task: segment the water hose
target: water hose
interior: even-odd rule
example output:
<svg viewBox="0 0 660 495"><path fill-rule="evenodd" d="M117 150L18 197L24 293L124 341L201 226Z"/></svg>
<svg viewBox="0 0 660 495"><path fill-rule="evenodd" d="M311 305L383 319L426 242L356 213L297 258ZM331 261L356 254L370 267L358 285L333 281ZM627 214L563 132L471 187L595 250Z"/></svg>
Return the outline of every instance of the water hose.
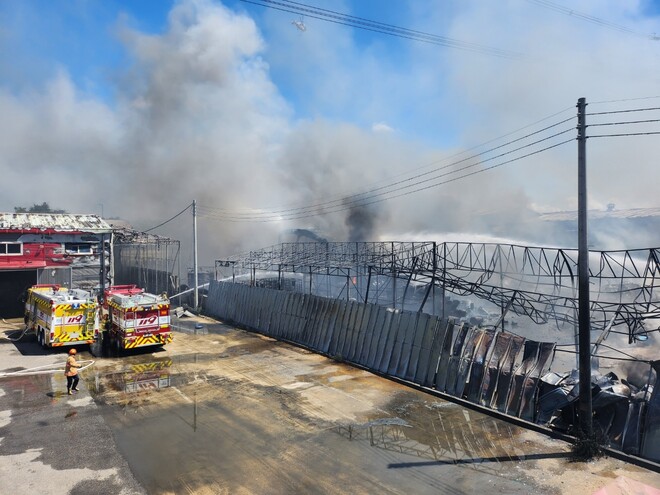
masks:
<svg viewBox="0 0 660 495"><path fill-rule="evenodd" d="M0 378L45 374L64 373L64 368L48 369L57 366L61 366L61 364L58 363L54 364L47 365L11 372L0 373ZM77 363L89 363L79 368L78 371L83 371L91 366L96 362L93 360L82 360Z"/></svg>

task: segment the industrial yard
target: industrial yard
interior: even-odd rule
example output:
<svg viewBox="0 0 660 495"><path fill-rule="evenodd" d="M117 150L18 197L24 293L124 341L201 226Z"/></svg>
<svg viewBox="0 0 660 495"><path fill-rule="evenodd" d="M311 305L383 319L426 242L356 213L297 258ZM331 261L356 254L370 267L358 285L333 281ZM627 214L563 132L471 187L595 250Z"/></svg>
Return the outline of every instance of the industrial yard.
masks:
<svg viewBox="0 0 660 495"><path fill-rule="evenodd" d="M123 493L177 494L256 493L472 493L483 490L502 493L593 493L610 484L633 487L636 482L659 488L660 474L609 457L585 463L571 461L570 444L497 419L300 348L200 317L173 319L174 341L162 349L134 350L112 357L94 357L81 345L79 358L95 362L83 371L80 394L68 398L62 372L31 374L21 371L65 362L65 352L58 350L43 351L31 336L15 343L7 339L23 327L22 319L2 322L0 330L0 473L6 493Z"/></svg>

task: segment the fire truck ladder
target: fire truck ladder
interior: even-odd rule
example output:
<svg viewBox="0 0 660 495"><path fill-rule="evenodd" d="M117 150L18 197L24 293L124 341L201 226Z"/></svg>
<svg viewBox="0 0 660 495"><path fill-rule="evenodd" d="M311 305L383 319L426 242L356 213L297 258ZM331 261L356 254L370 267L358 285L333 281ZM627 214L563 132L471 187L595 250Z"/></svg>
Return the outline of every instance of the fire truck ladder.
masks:
<svg viewBox="0 0 660 495"><path fill-rule="evenodd" d="M85 333L88 335L93 335L94 331L96 312L96 308L92 307L86 307L85 310Z"/></svg>

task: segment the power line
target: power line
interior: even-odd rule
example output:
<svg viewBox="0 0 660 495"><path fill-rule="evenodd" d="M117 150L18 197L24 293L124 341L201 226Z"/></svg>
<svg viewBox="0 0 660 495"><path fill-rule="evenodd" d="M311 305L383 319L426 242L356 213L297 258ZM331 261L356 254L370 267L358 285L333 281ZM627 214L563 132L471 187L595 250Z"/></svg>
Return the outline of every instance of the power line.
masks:
<svg viewBox="0 0 660 495"><path fill-rule="evenodd" d="M591 124L590 123L587 127L603 126L616 125L626 125L630 124L651 123L660 122L660 119L650 119L648 120L626 121L601 123Z"/></svg>
<svg viewBox="0 0 660 495"><path fill-rule="evenodd" d="M623 102L636 101L654 99L659 99L660 95L656 96L651 96L632 98L612 100L606 100L593 102L589 102L589 105L593 105L609 103L616 103Z"/></svg>
<svg viewBox="0 0 660 495"><path fill-rule="evenodd" d="M571 106L519 128L450 156L442 160L437 160L426 165L414 168L409 171L394 175L387 179L383 179L374 183L373 186L398 177L402 177L418 170L423 170L439 163L455 158L496 142L555 117L575 108ZM475 154L441 167L433 169L429 173L440 170L489 153L495 150L557 126L575 119L575 115L571 117L516 139ZM328 204L343 201L348 198L356 197L367 193L378 188L373 187L365 191L354 192L348 195L334 196L335 199L328 198L323 204ZM268 207L260 208L261 210L276 211L287 211L290 209L300 209L309 208L311 205L304 205L299 207L295 207L296 203L274 207ZM213 208L213 210L220 212L237 213L243 210L247 210L246 214L254 214L256 209L235 209Z"/></svg>
<svg viewBox="0 0 660 495"><path fill-rule="evenodd" d="M586 116L605 115L610 114L629 113L634 112L653 111L660 110L660 107L647 107L645 108L629 109L601 112L587 113Z"/></svg>
<svg viewBox="0 0 660 495"><path fill-rule="evenodd" d="M520 53L490 47L470 42L466 42L424 32L396 26L338 12L288 0L277 1L273 0L240 0L246 3L250 3L272 9L306 16L325 21L388 35L437 45L506 58L520 58Z"/></svg>
<svg viewBox="0 0 660 495"><path fill-rule="evenodd" d="M296 215L294 212L304 213L308 210L320 210L326 207L334 208L340 206L362 205L364 201L376 197L387 195L397 191L403 190L472 168L497 159L548 140L574 130L570 128L550 136L505 152L500 154L463 167L457 170L448 172L387 191L381 192L376 192L384 189L388 189L433 173L436 173L449 167L466 161L466 159L439 168L427 173L416 176L379 188L358 195L345 197L341 204L333 206L329 206L333 203L337 203L337 201L322 203L294 209L275 212L265 212L256 216L231 217L237 219L241 219L252 220L258 218L267 218L280 219L284 216ZM507 145L517 141L517 140L507 143ZM500 146L492 150L503 147Z"/></svg>
<svg viewBox="0 0 660 495"><path fill-rule="evenodd" d="M338 199L295 208L291 208L268 211L259 214L259 218L266 215L277 216L291 214L297 211L302 213L306 210L328 207L339 202L344 207L350 199L350 203L355 203L371 197L385 194L417 185L423 182L434 180L450 174L459 172L515 152L568 132L572 131L572 127L548 137L536 141L465 167L457 170L426 179L392 191L374 194L387 189L430 175L479 157L508 146L567 122L573 119L572 117L551 125L544 128L485 151L468 157L421 174L415 175L402 180L393 182L376 188L356 194L341 197ZM252 216L242 218L250 219L254 219L255 212L253 212L243 214ZM228 211L229 214L242 215L236 212ZM227 210L217 210L223 212L227 212Z"/></svg>
<svg viewBox="0 0 660 495"><path fill-rule="evenodd" d="M654 131L652 132L627 133L615 134L592 135L586 136L589 138L616 137L640 136L647 135L659 135L660 131Z"/></svg>
<svg viewBox="0 0 660 495"><path fill-rule="evenodd" d="M401 197L456 181L488 171L525 158L538 154L574 141L576 139L572 138L546 147L505 161L485 168L439 182L423 186L416 189L391 196L383 197L369 201L360 201L355 204L339 208L330 209L329 211L320 211L297 215L284 218L278 216L274 218L262 219L240 219L219 216L217 215L203 215L208 218L214 218L220 220L238 222L242 221L269 222L283 220L294 220L307 218L321 215L349 210L358 206L366 206ZM426 183L430 181L424 181L421 183Z"/></svg>
<svg viewBox="0 0 660 495"><path fill-rule="evenodd" d="M621 32L652 40L660 40L660 37L655 35L656 34L649 35L636 31L624 26L572 9L548 0L527 0L529 2L554 11L595 24Z"/></svg>
<svg viewBox="0 0 660 495"><path fill-rule="evenodd" d="M183 210L171 218L149 229L143 231L143 233L147 233L166 224L175 219L181 215L192 207L192 203Z"/></svg>

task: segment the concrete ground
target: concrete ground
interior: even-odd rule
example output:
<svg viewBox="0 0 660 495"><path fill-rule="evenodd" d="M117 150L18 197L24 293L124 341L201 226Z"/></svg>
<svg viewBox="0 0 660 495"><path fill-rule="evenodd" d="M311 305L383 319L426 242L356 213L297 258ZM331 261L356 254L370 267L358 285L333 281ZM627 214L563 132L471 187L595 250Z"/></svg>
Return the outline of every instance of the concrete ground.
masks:
<svg viewBox="0 0 660 495"><path fill-rule="evenodd" d="M571 462L569 445L306 351L209 320L183 319L176 321L175 341L163 349L136 350L122 356L95 358L82 346L78 358L96 361L81 373L81 393L67 397L63 372L15 375L17 370L64 363L66 351L42 351L30 336L15 344L3 336L17 336L9 330L22 328L19 320L0 325L0 494L136 494L279 494L302 493L337 494L467 494L479 492L517 494L590 494L621 479L660 488L660 474L609 458L586 463Z"/></svg>

